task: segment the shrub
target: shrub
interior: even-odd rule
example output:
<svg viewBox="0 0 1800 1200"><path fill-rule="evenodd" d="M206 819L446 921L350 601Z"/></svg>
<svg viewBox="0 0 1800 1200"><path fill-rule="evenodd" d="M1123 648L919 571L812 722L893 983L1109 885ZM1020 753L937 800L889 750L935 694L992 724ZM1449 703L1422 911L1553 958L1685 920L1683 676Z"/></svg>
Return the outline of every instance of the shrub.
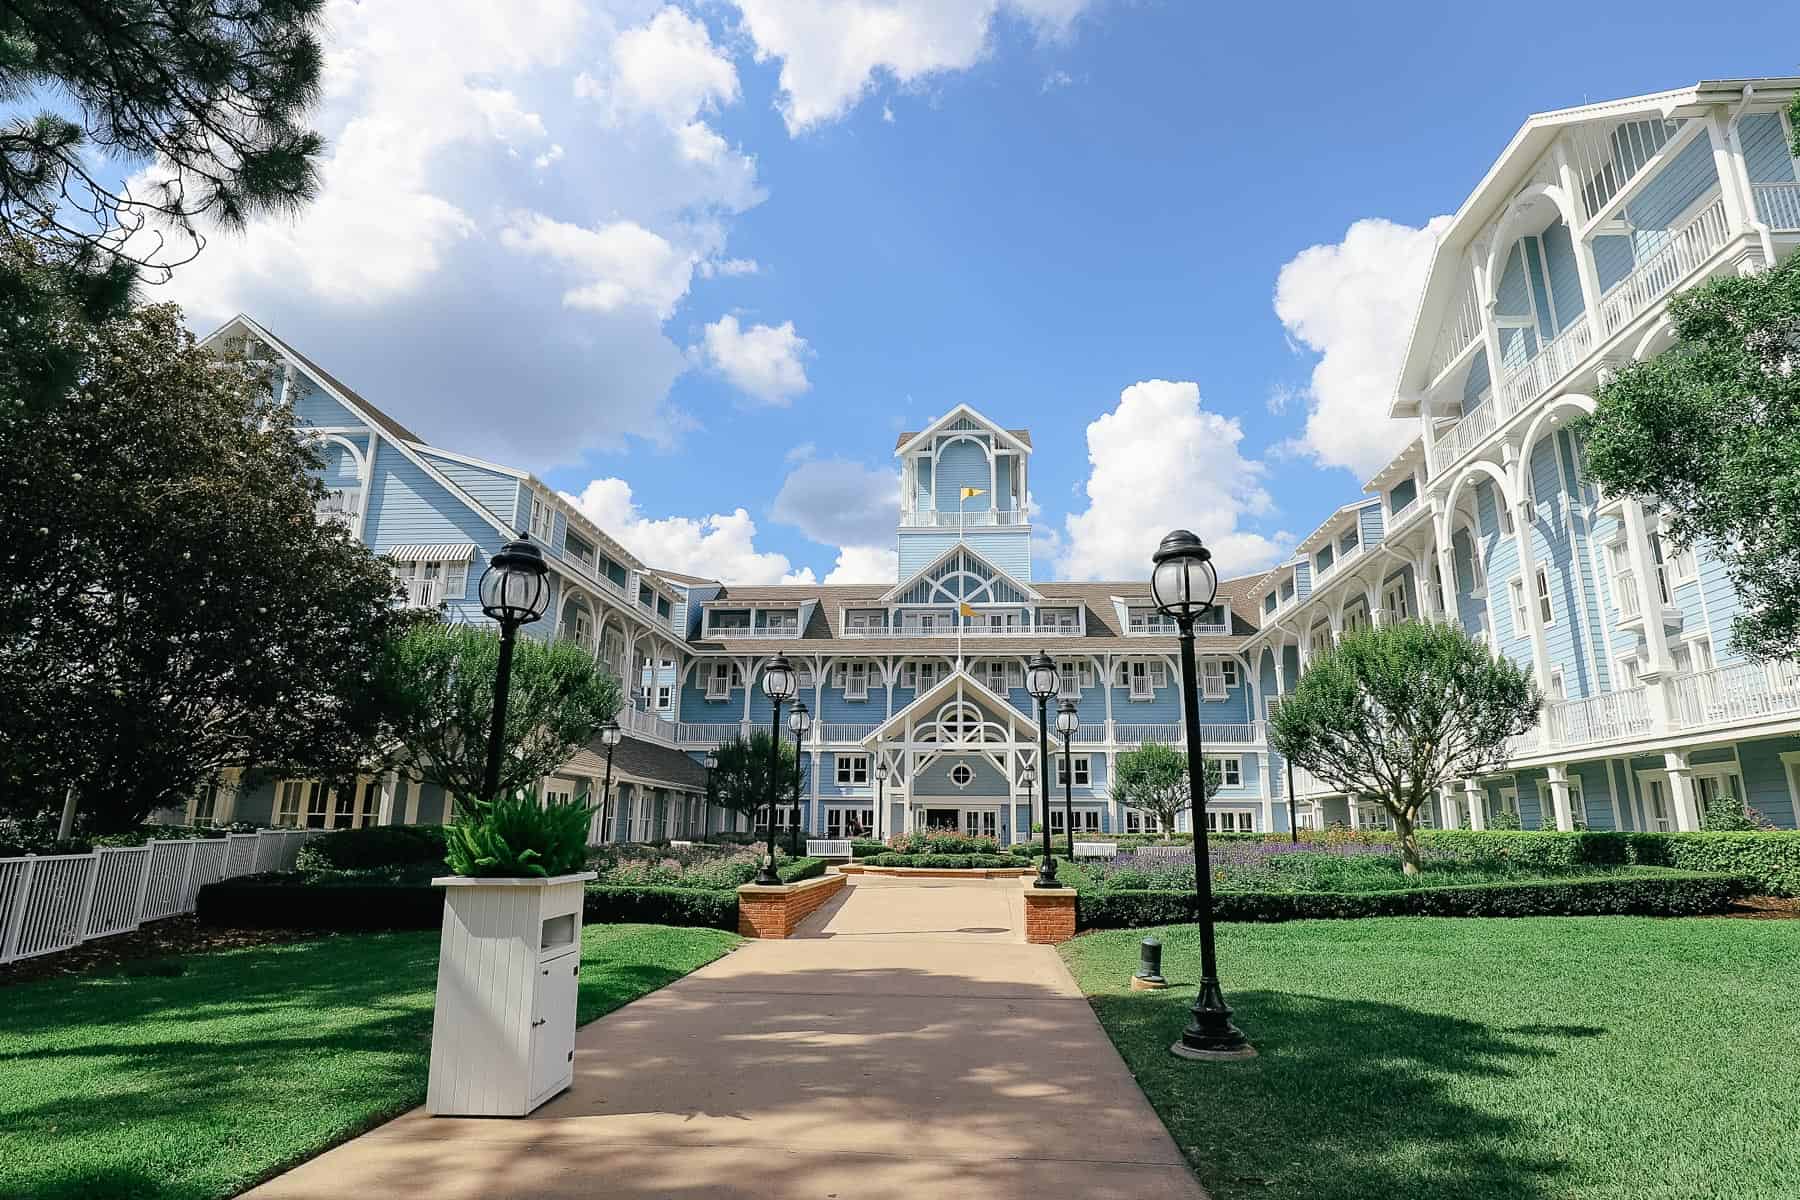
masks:
<svg viewBox="0 0 1800 1200"><path fill-rule="evenodd" d="M1503 858L1519 865L1567 869L1592 866L1639 865L1724 873L1743 877L1757 893L1784 896L1800 895L1800 832L1782 831L1665 833L1620 831L1587 831L1583 832L1446 830L1422 832L1421 843L1448 857L1475 860L1485 857Z"/></svg>
<svg viewBox="0 0 1800 1200"><path fill-rule="evenodd" d="M470 814L447 829L445 858L450 870L458 875L480 877L542 877L564 875L583 869L587 856L587 832L594 809L571 804L541 805L530 793L522 792L491 801L476 801Z"/></svg>
<svg viewBox="0 0 1800 1200"><path fill-rule="evenodd" d="M301 870L345 870L425 864L443 867L446 853L446 827L437 825L398 825L334 831L310 840L298 853L295 866Z"/></svg>
<svg viewBox="0 0 1800 1200"><path fill-rule="evenodd" d="M607 885L694 888L729 890L751 881L760 866L763 851L759 848L714 846L662 847L648 844L618 844L591 849L588 864L599 873L596 882ZM777 851L777 872L784 880L793 881L823 872L825 860L809 858L789 859L779 847Z"/></svg>
<svg viewBox="0 0 1800 1200"><path fill-rule="evenodd" d="M784 883L794 883L820 876L826 873L827 865L826 859L814 857L803 857L777 863L777 874Z"/></svg>
<svg viewBox="0 0 1800 1200"><path fill-rule="evenodd" d="M1214 915L1219 920L1250 921L1391 916L1506 917L1574 915L1627 915L1689 916L1720 912L1747 890L1744 881L1726 875L1643 869L1615 872L1605 876L1549 881L1492 883L1361 893L1222 893L1214 896ZM1126 928L1186 922L1197 918L1197 899L1191 891L1078 889L1078 926L1085 929Z"/></svg>
<svg viewBox="0 0 1800 1200"><path fill-rule="evenodd" d="M292 872L236 877L201 887L196 899L196 914L201 923L221 927L269 929L366 931L438 929L442 922L443 890L422 882L399 883L375 873L326 874Z"/></svg>
<svg viewBox="0 0 1800 1200"><path fill-rule="evenodd" d="M995 869L1030 866L1029 860L1005 854L947 854L943 853L923 854L882 853L861 861L867 865L878 867L906 867L940 869Z"/></svg>
<svg viewBox="0 0 1800 1200"><path fill-rule="evenodd" d="M735 931L738 923L737 897L734 891L690 888L616 886L591 883L586 886L584 917L588 923L642 923L717 928Z"/></svg>
<svg viewBox="0 0 1800 1200"><path fill-rule="evenodd" d="M863 859L890 852L890 848L880 840L864 838L850 838L852 856L857 859Z"/></svg>
<svg viewBox="0 0 1800 1200"><path fill-rule="evenodd" d="M887 839L886 852L905 854L993 854L1001 852L1001 848L996 838L989 836L970 836L946 830L930 830L921 832L896 834Z"/></svg>

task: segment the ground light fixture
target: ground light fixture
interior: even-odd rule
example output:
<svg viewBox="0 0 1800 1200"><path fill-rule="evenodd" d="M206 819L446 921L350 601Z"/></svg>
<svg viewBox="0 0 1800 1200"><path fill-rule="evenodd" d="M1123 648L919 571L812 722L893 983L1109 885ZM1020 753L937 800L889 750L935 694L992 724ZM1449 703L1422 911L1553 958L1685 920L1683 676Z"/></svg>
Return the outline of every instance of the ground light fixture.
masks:
<svg viewBox="0 0 1800 1200"><path fill-rule="evenodd" d="M1074 700L1065 698L1059 703L1056 721L1057 730L1062 739L1065 800L1065 819L1067 842L1066 856L1072 863L1075 857L1074 842L1074 827L1072 801L1072 766L1071 745L1073 736L1079 728L1078 706Z"/></svg>
<svg viewBox="0 0 1800 1200"><path fill-rule="evenodd" d="M1042 856L1034 888L1058 888L1064 886L1056 877L1056 862L1052 854L1050 824L1050 773L1048 769L1048 702L1060 689L1060 675L1057 664L1041 649L1026 665L1026 691L1036 700L1039 737L1039 760L1045 767L1039 780L1043 833Z"/></svg>
<svg viewBox="0 0 1800 1200"><path fill-rule="evenodd" d="M600 839L602 843L608 840L610 829L610 789L613 767L614 752L622 739L622 730L615 720L609 720L601 726L599 738L606 751L605 780L602 793Z"/></svg>
<svg viewBox="0 0 1800 1200"><path fill-rule="evenodd" d="M1167 534L1153 556L1152 596L1159 611L1177 622L1180 646L1182 695L1193 831L1203 979L1187 1026L1170 1051L1180 1057L1203 1060L1242 1059L1257 1053L1233 1022L1218 980L1205 811L1204 755L1200 729L1193 629L1196 619L1210 610L1216 597L1218 577L1209 552L1195 534L1179 529Z"/></svg>
<svg viewBox="0 0 1800 1200"><path fill-rule="evenodd" d="M494 555L479 581L478 592L483 612L500 625L501 637L482 795L489 802L496 798L509 697L511 668L518 627L541 620L548 606L547 564L538 548L523 536L507 543Z"/></svg>
<svg viewBox="0 0 1800 1200"><path fill-rule="evenodd" d="M762 681L762 688L772 707L770 734L771 755L767 809L767 841L765 858L754 882L760 885L779 885L780 881L775 865L775 816L782 789L780 764L781 750L781 712L783 704L795 696L797 689L796 673L785 655L776 654L765 666Z"/></svg>
<svg viewBox="0 0 1800 1200"><path fill-rule="evenodd" d="M788 727L794 735L796 754L796 770L794 786L794 806L795 818L790 833L790 853L797 857L799 853L800 816L802 807L800 758L802 742L813 727L811 713L804 701L796 701L788 719Z"/></svg>

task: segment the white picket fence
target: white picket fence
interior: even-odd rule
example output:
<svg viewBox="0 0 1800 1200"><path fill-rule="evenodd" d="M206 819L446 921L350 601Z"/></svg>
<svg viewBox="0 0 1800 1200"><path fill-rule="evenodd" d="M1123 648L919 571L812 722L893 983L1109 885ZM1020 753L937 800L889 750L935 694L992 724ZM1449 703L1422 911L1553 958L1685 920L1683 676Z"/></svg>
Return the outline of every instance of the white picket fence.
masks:
<svg viewBox="0 0 1800 1200"><path fill-rule="evenodd" d="M215 839L154 840L134 847L103 847L86 854L0 858L0 963L60 951L90 939L136 930L143 923L193 910L198 892L206 884L234 876L293 868L301 845L319 831L300 829L225 835Z"/></svg>

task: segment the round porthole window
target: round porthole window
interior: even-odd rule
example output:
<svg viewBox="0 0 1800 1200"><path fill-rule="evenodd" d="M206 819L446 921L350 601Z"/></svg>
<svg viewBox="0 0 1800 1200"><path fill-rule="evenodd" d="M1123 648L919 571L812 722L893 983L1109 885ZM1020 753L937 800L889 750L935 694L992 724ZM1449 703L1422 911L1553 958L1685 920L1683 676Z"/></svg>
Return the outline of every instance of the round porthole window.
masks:
<svg viewBox="0 0 1800 1200"><path fill-rule="evenodd" d="M951 769L949 776L952 782L959 787L966 787L973 781L974 775L972 770L967 764L958 764Z"/></svg>

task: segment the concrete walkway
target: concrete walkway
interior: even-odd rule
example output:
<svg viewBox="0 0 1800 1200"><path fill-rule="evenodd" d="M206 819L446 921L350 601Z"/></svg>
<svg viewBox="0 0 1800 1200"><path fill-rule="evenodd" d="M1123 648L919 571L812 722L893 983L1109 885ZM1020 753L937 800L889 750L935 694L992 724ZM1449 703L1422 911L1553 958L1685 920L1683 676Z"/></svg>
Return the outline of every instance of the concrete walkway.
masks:
<svg viewBox="0 0 1800 1200"><path fill-rule="evenodd" d="M855 1200L1069 1196L1104 1200L1204 1200L1205 1196L1052 949L1023 943L1021 881L897 880L865 875L810 917L795 940L754 942L585 1028L579 1033L573 1089L522 1120L433 1119L416 1110L248 1193L262 1200L324 1200L347 1196L460 1198L549 1197L809 1198Z"/></svg>

